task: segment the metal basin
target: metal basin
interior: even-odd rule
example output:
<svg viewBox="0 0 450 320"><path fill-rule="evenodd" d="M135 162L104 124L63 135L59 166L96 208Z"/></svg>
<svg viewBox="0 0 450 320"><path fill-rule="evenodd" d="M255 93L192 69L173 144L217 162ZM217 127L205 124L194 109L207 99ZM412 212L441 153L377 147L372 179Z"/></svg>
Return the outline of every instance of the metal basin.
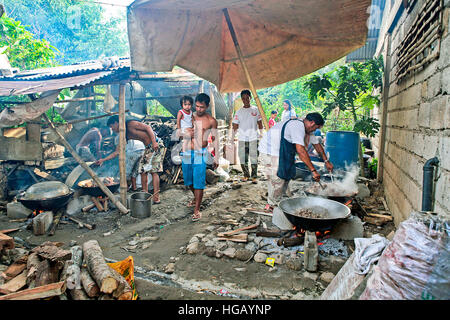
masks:
<svg viewBox="0 0 450 320"><path fill-rule="evenodd" d="M320 197L301 197L297 198L291 198L280 201L279 206L287 218L296 228L311 231L319 231L332 228L337 222L350 216L351 212L350 208L336 201L327 199ZM302 209L310 209L316 207L326 209L328 215L321 217L313 218L300 215L298 212Z"/></svg>
<svg viewBox="0 0 450 320"><path fill-rule="evenodd" d="M83 190L84 194L86 194L95 197L106 196L102 189L98 186L97 186L93 180L94 179L88 179L82 181L78 183L78 187L79 187ZM114 178L106 177L100 177L100 178L105 185L111 192L112 193L116 192L120 186L120 182L118 182L114 180L114 183L107 183L107 179L112 179Z"/></svg>

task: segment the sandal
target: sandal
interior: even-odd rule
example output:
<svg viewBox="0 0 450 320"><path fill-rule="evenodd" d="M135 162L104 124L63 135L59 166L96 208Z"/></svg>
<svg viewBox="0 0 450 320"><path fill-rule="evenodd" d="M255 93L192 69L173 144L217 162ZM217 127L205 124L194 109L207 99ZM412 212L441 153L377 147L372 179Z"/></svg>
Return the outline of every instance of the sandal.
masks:
<svg viewBox="0 0 450 320"><path fill-rule="evenodd" d="M200 211L197 215L193 214L191 220L194 222L198 221L202 218L201 217Z"/></svg>
<svg viewBox="0 0 450 320"><path fill-rule="evenodd" d="M152 205L153 204L156 205L161 203L161 201L159 200L157 201L153 201Z"/></svg>
<svg viewBox="0 0 450 320"><path fill-rule="evenodd" d="M274 208L272 208L274 207L268 204L267 203L264 209L264 211L269 212L267 213L272 213Z"/></svg>

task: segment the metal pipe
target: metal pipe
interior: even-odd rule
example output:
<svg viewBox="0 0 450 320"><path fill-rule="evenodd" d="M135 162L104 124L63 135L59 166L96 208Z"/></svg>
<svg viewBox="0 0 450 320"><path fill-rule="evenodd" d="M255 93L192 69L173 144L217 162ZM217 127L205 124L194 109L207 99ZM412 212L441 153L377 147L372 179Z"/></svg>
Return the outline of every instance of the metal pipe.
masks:
<svg viewBox="0 0 450 320"><path fill-rule="evenodd" d="M433 201L432 197L433 191L434 166L436 166L440 163L437 157L435 157L426 161L426 162L423 168L423 179L422 202L422 211L432 211Z"/></svg>

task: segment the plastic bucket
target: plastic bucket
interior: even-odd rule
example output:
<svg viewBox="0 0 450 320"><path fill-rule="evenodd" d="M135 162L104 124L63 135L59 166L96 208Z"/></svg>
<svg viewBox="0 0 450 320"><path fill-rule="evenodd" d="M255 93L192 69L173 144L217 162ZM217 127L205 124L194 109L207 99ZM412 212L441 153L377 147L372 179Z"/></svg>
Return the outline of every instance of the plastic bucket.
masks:
<svg viewBox="0 0 450 320"><path fill-rule="evenodd" d="M348 167L354 165L358 165L359 147L360 138L359 133L351 131L329 131L326 135L325 147L325 151L329 156L329 160L332 162L335 169L340 169L344 170Z"/></svg>
<svg viewBox="0 0 450 320"><path fill-rule="evenodd" d="M151 214L151 210L152 198L150 193L142 192L137 192L131 195L129 200L131 216L137 218L145 218L150 216Z"/></svg>

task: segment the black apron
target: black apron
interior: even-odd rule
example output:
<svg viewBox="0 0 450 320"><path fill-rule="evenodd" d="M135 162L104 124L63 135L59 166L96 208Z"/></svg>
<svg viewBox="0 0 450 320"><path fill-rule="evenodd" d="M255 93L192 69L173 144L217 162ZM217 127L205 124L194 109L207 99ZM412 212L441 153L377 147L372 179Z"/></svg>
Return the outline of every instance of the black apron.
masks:
<svg viewBox="0 0 450 320"><path fill-rule="evenodd" d="M304 122L302 120L294 119L289 119L283 126L281 132L281 137L279 155L279 162L277 174L278 177L285 180L291 180L295 178L296 174L295 158L296 152L295 144L291 143L284 138L284 134L286 125L291 121L299 121Z"/></svg>

